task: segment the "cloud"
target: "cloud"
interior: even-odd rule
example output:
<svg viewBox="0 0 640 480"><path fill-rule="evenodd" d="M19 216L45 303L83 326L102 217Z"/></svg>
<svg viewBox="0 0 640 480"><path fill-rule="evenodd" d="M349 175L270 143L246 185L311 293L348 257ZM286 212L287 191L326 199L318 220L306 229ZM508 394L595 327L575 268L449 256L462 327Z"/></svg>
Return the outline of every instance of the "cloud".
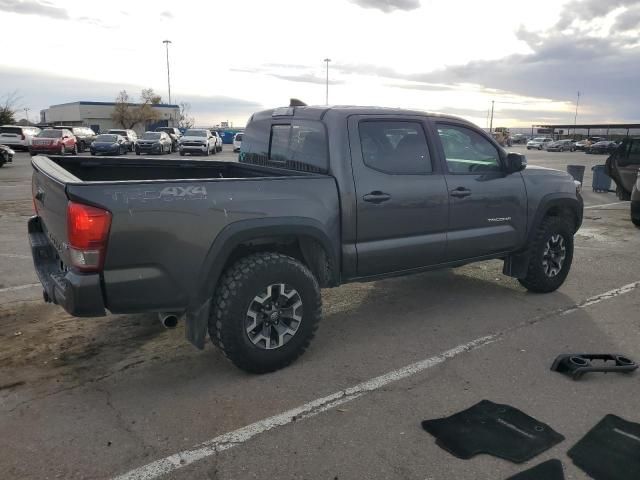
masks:
<svg viewBox="0 0 640 480"><path fill-rule="evenodd" d="M377 9L387 13L398 10L408 11L418 9L420 6L420 0L348 0L351 2L363 8Z"/></svg>
<svg viewBox="0 0 640 480"><path fill-rule="evenodd" d="M69 19L70 17L67 11L63 8L57 7L47 2L35 0L0 0L0 11L28 15L35 15L57 19Z"/></svg>
<svg viewBox="0 0 640 480"><path fill-rule="evenodd" d="M613 27L614 31L622 32L626 32L634 30L640 30L640 4L634 7L630 8L621 14L617 17L616 22Z"/></svg>
<svg viewBox="0 0 640 480"><path fill-rule="evenodd" d="M412 83L397 86L419 90L433 90L435 85L455 86L473 84L481 91L493 93L497 96L505 94L573 103L579 90L582 94L579 118L586 121L639 121L637 105L640 100L640 83L638 79L638 66L640 62L640 45L637 34L630 34L640 15L638 1L619 0L610 2L588 1L568 4L555 25L545 31L530 31L520 27L516 32L517 38L529 46L531 54L515 54L496 60L476 60L463 64L450 66L430 72L403 74L384 67L365 65L336 65L335 69L347 73L381 76ZM604 20L605 15L612 26L608 31L601 30L608 24ZM555 111L554 116L563 114Z"/></svg>
<svg viewBox="0 0 640 480"><path fill-rule="evenodd" d="M24 105L31 108L31 115L47 108L51 105L81 101L96 101L113 102L120 91L126 89L130 96L136 99L145 86L128 83L118 84L57 76L30 70L16 70L0 66L0 93L17 91ZM252 113L263 108L260 103L233 97L184 95L177 93L173 95L176 104L183 101L191 103L191 112L199 123L213 123L227 118L232 119L248 118ZM43 89L44 84L47 88Z"/></svg>
<svg viewBox="0 0 640 480"><path fill-rule="evenodd" d="M160 13L160 16L165 19L173 19L174 17L174 15L169 11L164 11Z"/></svg>
<svg viewBox="0 0 640 480"><path fill-rule="evenodd" d="M255 74L261 74L288 81L301 83L322 84L326 84L326 76L315 74L311 67L303 65L293 64L267 63L260 66L252 67L235 67L230 69L230 71ZM342 80L330 79L329 84L333 85L345 83ZM301 70L307 70L306 72Z"/></svg>

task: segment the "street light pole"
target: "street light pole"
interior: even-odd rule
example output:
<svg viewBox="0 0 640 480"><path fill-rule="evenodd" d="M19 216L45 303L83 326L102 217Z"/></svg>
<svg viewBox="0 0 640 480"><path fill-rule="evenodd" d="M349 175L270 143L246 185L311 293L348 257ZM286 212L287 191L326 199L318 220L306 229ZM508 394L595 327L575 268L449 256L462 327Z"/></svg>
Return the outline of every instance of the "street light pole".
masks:
<svg viewBox="0 0 640 480"><path fill-rule="evenodd" d="M577 118L579 102L581 94L579 90L577 93L577 97L575 113L574 118L574 137L576 133Z"/></svg>
<svg viewBox="0 0 640 480"><path fill-rule="evenodd" d="M494 107L495 101L492 100L491 103L491 107L490 124L489 129L490 133L492 133L492 129L494 113Z"/></svg>
<svg viewBox="0 0 640 480"><path fill-rule="evenodd" d="M29 117L28 113L30 110L30 108L26 107L24 108L25 114L25 118L26 116L27 123L31 123L29 121Z"/></svg>
<svg viewBox="0 0 640 480"><path fill-rule="evenodd" d="M173 43L169 40L164 40L163 43L165 44L166 48L166 56L167 74L168 90L169 104L171 104L172 103L171 98L170 75L169 57L168 50L169 44Z"/></svg>
<svg viewBox="0 0 640 480"><path fill-rule="evenodd" d="M324 61L326 64L326 105L328 105L328 98L329 80L329 62L332 60L329 58L325 58Z"/></svg>

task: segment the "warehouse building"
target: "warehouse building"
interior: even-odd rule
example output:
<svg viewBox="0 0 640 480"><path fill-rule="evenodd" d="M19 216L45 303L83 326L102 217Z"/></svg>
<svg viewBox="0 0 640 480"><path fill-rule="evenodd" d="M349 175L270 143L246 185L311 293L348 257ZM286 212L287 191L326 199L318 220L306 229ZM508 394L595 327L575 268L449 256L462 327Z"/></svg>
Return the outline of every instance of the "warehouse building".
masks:
<svg viewBox="0 0 640 480"><path fill-rule="evenodd" d="M93 129L96 133L105 132L112 128L122 128L122 125L117 124L111 119L116 104L112 102L77 101L76 102L54 105L40 112L40 123L44 125L54 125L87 126ZM145 131L154 129L160 126L177 126L180 116L180 106L170 104L158 104L151 107L158 113L158 119L152 123L146 124L138 124L133 128L139 135ZM131 103L130 107L134 108L140 105Z"/></svg>

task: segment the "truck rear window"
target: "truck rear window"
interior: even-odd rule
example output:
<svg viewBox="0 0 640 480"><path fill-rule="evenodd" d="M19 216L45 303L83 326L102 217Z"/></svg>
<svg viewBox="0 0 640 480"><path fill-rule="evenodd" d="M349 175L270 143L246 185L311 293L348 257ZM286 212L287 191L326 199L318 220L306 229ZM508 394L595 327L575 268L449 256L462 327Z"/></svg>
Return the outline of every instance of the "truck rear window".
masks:
<svg viewBox="0 0 640 480"><path fill-rule="evenodd" d="M273 124L269 121L258 121L250 123L244 133L240 158L241 162L308 172L323 173L328 172L328 148L325 130L322 122L302 120L292 120L292 122Z"/></svg>

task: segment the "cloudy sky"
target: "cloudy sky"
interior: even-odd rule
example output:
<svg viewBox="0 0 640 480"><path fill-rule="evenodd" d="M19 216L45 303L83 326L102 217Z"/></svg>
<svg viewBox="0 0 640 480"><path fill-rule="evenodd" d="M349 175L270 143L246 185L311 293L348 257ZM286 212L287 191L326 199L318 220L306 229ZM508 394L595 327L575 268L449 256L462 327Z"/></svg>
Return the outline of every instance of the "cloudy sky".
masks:
<svg viewBox="0 0 640 480"><path fill-rule="evenodd" d="M640 0L539 0L535 1L449 0L250 0L168 1L0 0L0 97L17 90L33 121L40 109L52 104L83 100L112 101L122 88L137 97L141 88L152 87L168 101L164 41L170 39L172 102L189 101L198 124L203 125L229 120L241 126L254 111L287 104L291 96L311 104L325 103L325 57L330 58L329 103L396 106L457 114L485 127L491 99L495 101L495 125L528 126L537 122L573 122L577 90L582 92L578 121L640 121Z"/></svg>

